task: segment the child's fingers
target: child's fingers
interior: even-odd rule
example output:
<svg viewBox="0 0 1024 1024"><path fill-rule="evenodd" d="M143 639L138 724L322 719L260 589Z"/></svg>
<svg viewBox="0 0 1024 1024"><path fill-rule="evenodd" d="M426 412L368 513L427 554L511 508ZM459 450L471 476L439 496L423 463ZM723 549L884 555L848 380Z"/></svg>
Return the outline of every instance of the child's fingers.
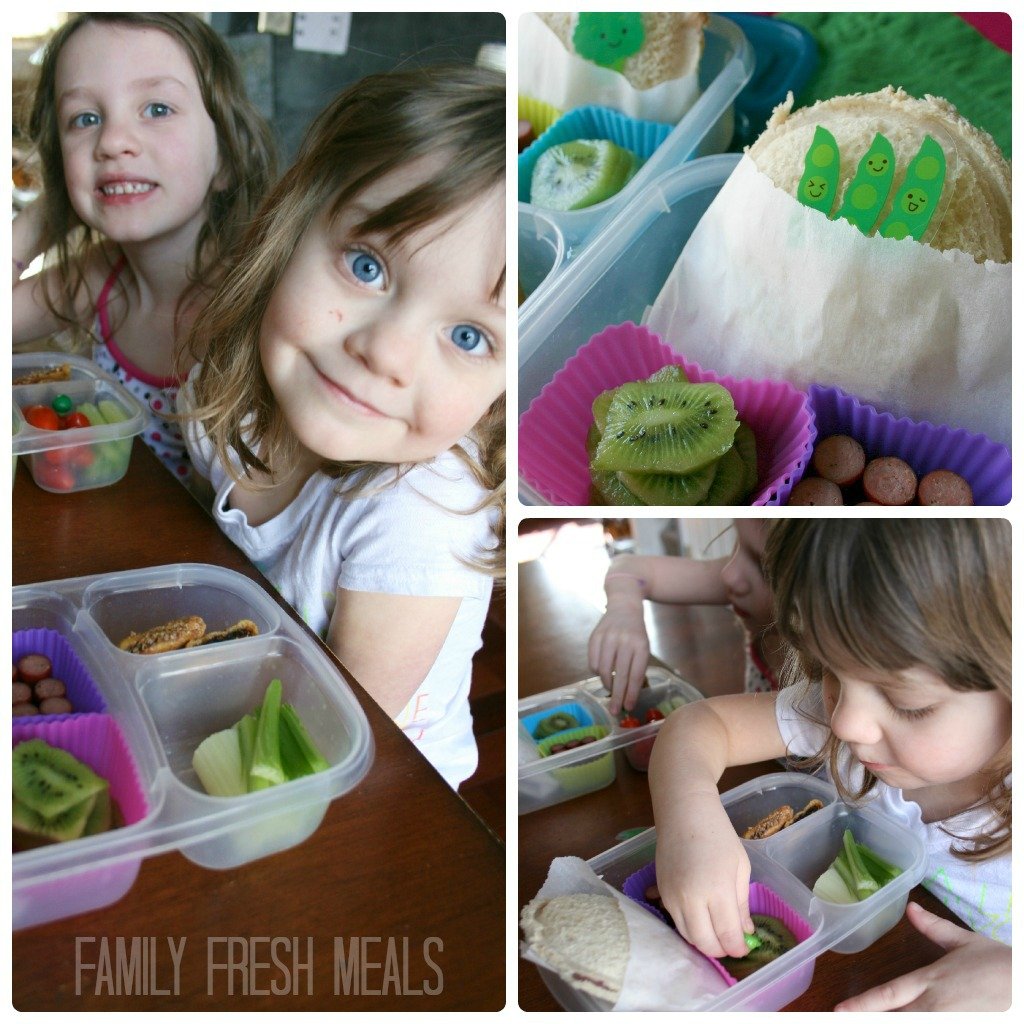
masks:
<svg viewBox="0 0 1024 1024"><path fill-rule="evenodd" d="M948 920L941 918L914 902L909 902L907 908L907 916L913 926L927 938L947 951L963 945L972 939L973 933Z"/></svg>
<svg viewBox="0 0 1024 1024"><path fill-rule="evenodd" d="M844 1001L834 1007L835 1011L844 1012L876 1012L907 1008L928 989L928 980L924 969L901 976Z"/></svg>

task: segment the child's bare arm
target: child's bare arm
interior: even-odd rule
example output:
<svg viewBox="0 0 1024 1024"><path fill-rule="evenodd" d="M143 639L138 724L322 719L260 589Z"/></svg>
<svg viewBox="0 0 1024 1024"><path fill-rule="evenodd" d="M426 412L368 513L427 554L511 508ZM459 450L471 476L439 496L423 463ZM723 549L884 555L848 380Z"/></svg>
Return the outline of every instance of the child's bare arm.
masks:
<svg viewBox="0 0 1024 1024"><path fill-rule="evenodd" d="M727 598L720 574L725 559L704 561L666 556L621 556L613 560L605 580L607 609L591 636L588 647L589 663L611 694L611 712L616 715L622 706L628 710L633 707L647 667L650 652L643 612L643 600L685 604L723 604Z"/></svg>
<svg viewBox="0 0 1024 1024"><path fill-rule="evenodd" d="M400 713L428 673L443 645L453 623L461 602L459 597L421 597L354 591L339 589L327 639L328 644L356 680L393 719Z"/></svg>
<svg viewBox="0 0 1024 1024"><path fill-rule="evenodd" d="M741 842L721 804L717 783L725 768L785 755L785 745L775 719L775 696L770 694L748 694L710 698L686 706L673 713L662 727L652 755L649 777L658 836L656 858L659 890L663 902L682 934L708 956L745 955L744 931L753 931L748 905L749 862Z"/></svg>

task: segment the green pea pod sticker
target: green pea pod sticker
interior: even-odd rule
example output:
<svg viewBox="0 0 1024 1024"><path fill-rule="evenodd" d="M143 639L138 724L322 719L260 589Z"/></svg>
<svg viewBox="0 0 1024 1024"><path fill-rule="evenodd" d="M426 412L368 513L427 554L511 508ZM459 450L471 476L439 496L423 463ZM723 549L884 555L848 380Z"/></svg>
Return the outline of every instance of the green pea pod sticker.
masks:
<svg viewBox="0 0 1024 1024"><path fill-rule="evenodd" d="M920 148L908 167L905 178L897 191L892 210L879 229L879 234L884 237L898 239L909 237L920 240L938 206L943 187L946 170L946 160L943 148L930 136L926 135Z"/></svg>
<svg viewBox="0 0 1024 1024"><path fill-rule="evenodd" d="M644 27L641 14L633 12L619 13L580 13L573 37L573 45L580 56L600 66L621 72L626 59L642 49L645 37Z"/></svg>
<svg viewBox="0 0 1024 1024"><path fill-rule="evenodd" d="M816 126L812 142L806 154L804 173L797 190L797 201L829 216L836 196L840 170L840 159L839 148L833 135L826 129L820 126Z"/></svg>
<svg viewBox="0 0 1024 1024"><path fill-rule="evenodd" d="M896 160L892 145L886 137L877 132L869 149L859 163L854 179L849 184L841 207L835 218L844 218L866 235L870 234L890 193L894 177Z"/></svg>

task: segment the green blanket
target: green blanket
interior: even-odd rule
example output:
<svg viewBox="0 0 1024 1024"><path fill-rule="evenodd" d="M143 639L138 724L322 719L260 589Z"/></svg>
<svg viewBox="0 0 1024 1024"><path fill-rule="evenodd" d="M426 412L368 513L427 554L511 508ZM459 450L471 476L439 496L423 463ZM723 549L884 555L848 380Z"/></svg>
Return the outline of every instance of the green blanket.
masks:
<svg viewBox="0 0 1024 1024"><path fill-rule="evenodd" d="M777 15L807 29L819 44L819 67L796 101L802 106L833 96L875 91L888 85L901 86L912 96L935 95L949 100L968 121L990 133L1007 158L1011 158L1011 56L952 13L789 13Z"/></svg>

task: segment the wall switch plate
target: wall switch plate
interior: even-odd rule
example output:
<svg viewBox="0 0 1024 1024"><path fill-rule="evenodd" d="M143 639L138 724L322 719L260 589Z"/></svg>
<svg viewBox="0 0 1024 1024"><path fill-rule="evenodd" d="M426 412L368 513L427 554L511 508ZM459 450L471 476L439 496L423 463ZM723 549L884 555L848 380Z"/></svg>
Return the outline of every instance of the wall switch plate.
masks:
<svg viewBox="0 0 1024 1024"><path fill-rule="evenodd" d="M261 33L268 33L283 36L289 36L292 31L292 14L288 12L263 12L258 14L257 31Z"/></svg>
<svg viewBox="0 0 1024 1024"><path fill-rule="evenodd" d="M294 13L293 45L295 49L343 55L348 51L352 13Z"/></svg>

